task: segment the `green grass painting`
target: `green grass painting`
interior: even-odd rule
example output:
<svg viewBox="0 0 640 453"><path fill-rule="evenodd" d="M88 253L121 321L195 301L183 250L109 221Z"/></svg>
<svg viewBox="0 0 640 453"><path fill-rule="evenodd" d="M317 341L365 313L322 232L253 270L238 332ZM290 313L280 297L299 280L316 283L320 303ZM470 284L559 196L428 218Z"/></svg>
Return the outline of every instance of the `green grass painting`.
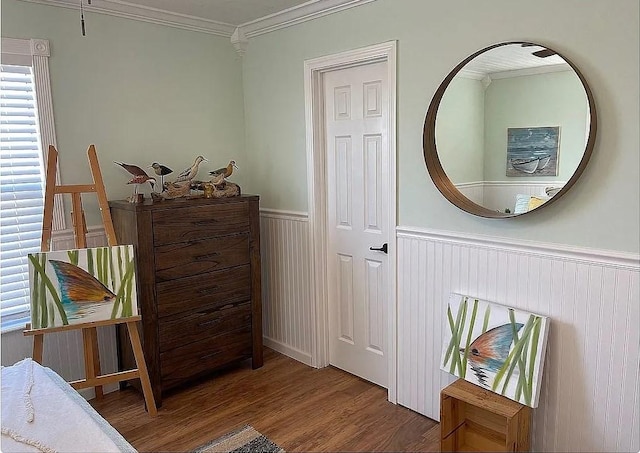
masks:
<svg viewBox="0 0 640 453"><path fill-rule="evenodd" d="M31 299L31 324L34 329L47 328L129 317L137 314L137 302L134 252L131 245L64 251L45 252L29 255L29 268Z"/></svg>
<svg viewBox="0 0 640 453"><path fill-rule="evenodd" d="M470 297L452 293L448 303L446 314L441 369L480 386L532 407L537 407L548 332L548 318Z"/></svg>

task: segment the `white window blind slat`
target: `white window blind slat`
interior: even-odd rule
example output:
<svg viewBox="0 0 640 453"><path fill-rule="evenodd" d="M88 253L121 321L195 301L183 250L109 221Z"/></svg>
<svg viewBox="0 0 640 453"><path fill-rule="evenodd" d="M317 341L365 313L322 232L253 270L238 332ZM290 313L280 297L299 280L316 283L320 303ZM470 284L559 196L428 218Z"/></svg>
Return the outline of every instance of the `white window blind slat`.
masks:
<svg viewBox="0 0 640 453"><path fill-rule="evenodd" d="M0 65L0 204L2 211L0 222L0 282L2 289L0 303L1 324L3 330L25 325L29 317L29 283L27 254L39 252L42 227L44 177L42 155L37 118L37 107L35 97L35 87L31 68L24 66Z"/></svg>

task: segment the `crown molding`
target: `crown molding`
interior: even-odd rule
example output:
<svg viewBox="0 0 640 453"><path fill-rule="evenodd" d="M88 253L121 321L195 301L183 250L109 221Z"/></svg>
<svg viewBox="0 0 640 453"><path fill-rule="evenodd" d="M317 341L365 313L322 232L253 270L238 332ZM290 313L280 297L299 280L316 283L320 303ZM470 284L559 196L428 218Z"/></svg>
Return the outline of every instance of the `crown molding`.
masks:
<svg viewBox="0 0 640 453"><path fill-rule="evenodd" d="M236 29L230 39L230 40L236 51L240 57L244 56L248 44L248 40L244 34L242 28L236 28Z"/></svg>
<svg viewBox="0 0 640 453"><path fill-rule="evenodd" d="M238 26L244 33L247 38L251 38L277 30L298 24L369 3L376 0L312 0L303 4L242 24Z"/></svg>
<svg viewBox="0 0 640 453"><path fill-rule="evenodd" d="M233 25L201 18L133 4L119 0L92 0L92 5L83 4L85 13L95 13L118 17L177 28L203 33L230 38L237 27ZM20 0L20 1L78 10L80 9L79 2L75 0Z"/></svg>
<svg viewBox="0 0 640 453"><path fill-rule="evenodd" d="M245 39L236 40L235 47L239 40L245 48L244 40L256 36L315 19L334 13L375 1L376 0L312 0L300 5L237 26L230 24L202 18L134 4L121 0L93 0L91 5L83 4L84 12L102 14L209 34L230 38L235 34ZM20 0L20 1L79 10L80 8L78 0ZM238 52L244 52L244 48Z"/></svg>

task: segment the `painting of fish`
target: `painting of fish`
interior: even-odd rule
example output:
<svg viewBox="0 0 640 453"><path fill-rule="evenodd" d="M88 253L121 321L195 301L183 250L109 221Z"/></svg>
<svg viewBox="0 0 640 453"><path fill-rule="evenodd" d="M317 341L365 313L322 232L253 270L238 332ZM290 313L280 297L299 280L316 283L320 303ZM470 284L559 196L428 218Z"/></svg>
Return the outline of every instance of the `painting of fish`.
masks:
<svg viewBox="0 0 640 453"><path fill-rule="evenodd" d="M133 316L137 314L135 264L133 246L115 246L76 250L49 252L29 255L31 310L31 326L36 329L55 327L71 324L79 324Z"/></svg>
<svg viewBox="0 0 640 453"><path fill-rule="evenodd" d="M49 264L53 267L58 281L61 295L61 301L68 315L72 314L74 318L86 316L85 314L95 308L102 304L114 303L116 295L97 279L81 268L73 264L57 260L49 260Z"/></svg>
<svg viewBox="0 0 640 453"><path fill-rule="evenodd" d="M532 407L537 407L549 325L549 318L471 297L453 293L449 299L446 313L441 369L482 387Z"/></svg>

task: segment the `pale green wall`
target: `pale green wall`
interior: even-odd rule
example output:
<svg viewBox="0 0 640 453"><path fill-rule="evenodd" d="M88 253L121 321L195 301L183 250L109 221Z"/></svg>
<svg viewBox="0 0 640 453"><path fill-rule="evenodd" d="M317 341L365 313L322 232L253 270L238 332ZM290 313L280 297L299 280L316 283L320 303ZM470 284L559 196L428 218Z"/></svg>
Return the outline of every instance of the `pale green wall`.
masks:
<svg viewBox="0 0 640 453"><path fill-rule="evenodd" d="M637 0L617 0L613 2L598 0L539 0L535 2L458 0L440 1L408 0L379 0L353 9L251 39L243 61L247 150L252 160L252 174L247 189L261 194L263 207L304 211L308 209L303 82L303 63L308 59L391 40L398 41L398 94L397 117L399 224L404 225L632 252L638 252L640 239L639 148L639 6ZM593 90L599 117L599 132L593 156L581 179L562 199L544 209L511 220L488 220L469 215L449 204L431 182L423 160L422 131L425 114L430 100L442 80L456 64L471 53L490 44L512 40L537 41L559 51L579 67Z"/></svg>
<svg viewBox="0 0 640 453"><path fill-rule="evenodd" d="M460 0L438 1L410 0L379 0L350 10L252 38L242 63L227 39L128 20L93 14L87 16L88 37L81 38L77 11L10 0L2 0L2 36L47 38L52 44L51 70L56 121L64 183L86 182L86 145L96 142L110 199L127 196L126 175L109 161L122 159L145 164L157 158L180 170L201 152L214 160L206 169L216 167L230 158L240 156L237 180L245 193L260 193L263 207L301 211L308 209L303 82L303 63L307 59L391 40L398 40L398 94L397 117L399 224L404 225L633 252L640 249L639 164L639 6L637 0L606 2L599 0L539 0L533 8L529 2ZM421 132L428 103L443 78L462 58L487 45L510 40L538 41L563 53L579 67L593 89L599 117L599 133L594 154L582 178L564 198L544 209L517 219L494 221L471 216L450 205L435 188L424 166Z"/></svg>
<svg viewBox="0 0 640 453"><path fill-rule="evenodd" d="M196 156L201 154L211 161L200 166L200 178L208 176L206 171L218 168L234 157L241 169L233 179L242 185L245 174L243 99L240 58L226 38L98 14L86 13L87 36L81 36L79 11L12 0L2 0L2 37L49 39L51 47L50 70L57 137L63 184L88 183L90 176L86 152L89 143L95 143L109 199L126 198L133 189L126 185L129 174L111 162L117 160L145 166L156 160L165 163L177 173L192 164ZM86 196L86 211L89 224L100 223L93 197Z"/></svg>
<svg viewBox="0 0 640 453"><path fill-rule="evenodd" d="M436 125L436 144L440 161L446 173L454 184L484 181L484 134L485 114L484 89L481 81L460 77L455 77L445 92L438 109Z"/></svg>
<svg viewBox="0 0 640 453"><path fill-rule="evenodd" d="M560 72L493 80L485 92L485 179L492 181L510 181L525 182L545 180L566 181L572 176L582 157L586 142L586 123L588 112L586 95L578 77L573 71ZM560 139L558 155L558 176L534 177L506 177L506 164L507 128L532 127L538 126L560 126Z"/></svg>

